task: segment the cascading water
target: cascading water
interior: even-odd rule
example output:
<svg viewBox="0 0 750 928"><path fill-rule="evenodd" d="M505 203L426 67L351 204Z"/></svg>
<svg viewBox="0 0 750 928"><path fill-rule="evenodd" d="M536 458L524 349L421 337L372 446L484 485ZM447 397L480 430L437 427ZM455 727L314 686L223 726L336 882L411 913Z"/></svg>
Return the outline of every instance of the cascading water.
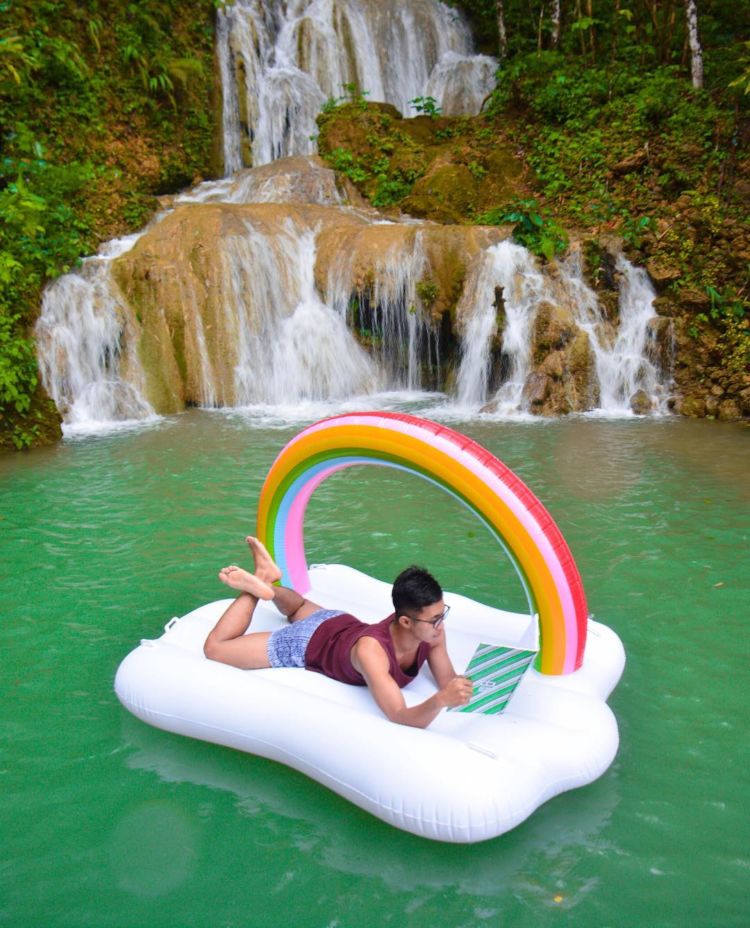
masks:
<svg viewBox="0 0 750 928"><path fill-rule="evenodd" d="M594 354L599 396L598 407L602 413L616 415L630 412L635 398L642 396L641 405L663 412L667 391L666 372L662 371L653 351L651 324L656 317L653 304L656 295L645 270L636 267L621 254L616 257L615 268L619 279L618 324L616 328L604 318L595 293L584 281L579 253L573 252L565 266L569 300L577 325L587 333Z"/></svg>
<svg viewBox="0 0 750 928"><path fill-rule="evenodd" d="M230 174L249 164L256 166L290 155L314 152L315 119L326 99L343 97L346 86L354 86L370 100L393 103L405 116L413 112L410 101L422 96L434 96L446 115L475 114L493 86L497 62L490 57L473 55L470 31L457 12L435 0L282 0L271 8L264 0L239 0L218 13L218 49L224 92L223 114L225 171Z"/></svg>
<svg viewBox="0 0 750 928"><path fill-rule="evenodd" d="M618 415L630 413L640 394L640 406L661 411L666 391L660 366L649 356L655 294L646 273L619 255L615 263L619 278L619 325L616 329L605 320L594 291L584 282L579 255L575 254L553 274L542 274L534 257L526 249L511 242L501 242L486 251L459 304L458 317L462 322L461 359L457 377L457 405L469 410L484 406L501 415L530 411L531 362L534 345L534 327L540 308L546 305L569 315L569 325L585 333L593 356L595 380L590 391L592 400L582 406L580 411L596 406L600 413ZM498 334L498 314L504 314L500 352L503 382L492 397L489 392L492 363L492 344Z"/></svg>
<svg viewBox="0 0 750 928"><path fill-rule="evenodd" d="M424 359L427 377L434 385L440 383L440 364L439 337L426 315L418 290L419 281L424 277L427 262L422 243L422 236L417 232L408 251L403 247L392 247L376 260L372 288L365 294L361 292L353 303L351 295L356 289L351 255L338 263L329 274L325 301L335 308L341 318L349 317L349 323L372 344L372 352L392 389L420 390L424 386L422 364Z"/></svg>
<svg viewBox="0 0 750 928"><path fill-rule="evenodd" d="M447 111L475 111L492 83L495 61L471 55L468 29L452 10L433 0L280 0L279 4L241 0L219 12L218 44L223 84L227 167L236 173L186 192L143 233L144 239L168 224L178 240L174 247L168 232L116 281L111 266L129 261L139 235L113 243L47 288L36 332L42 377L70 429L148 418L192 403L204 406L291 406L308 402L342 402L381 390L451 390L443 413L509 415L593 410L621 416L638 403L640 410L661 409L666 393L653 345L653 292L645 274L620 257L616 262L620 293L618 318L608 319L583 277L579 257L544 267L525 249L493 232L478 244L456 226L444 246L466 266L455 315L460 357L442 356L440 313L433 308L439 272L433 224L385 221L376 212L345 208L335 174L311 153L310 128L323 101L350 82L408 112L410 98L435 96ZM248 170L243 163L268 161L291 150L303 154ZM150 306L137 305L150 292ZM119 284L131 281L127 295Z"/></svg>
<svg viewBox="0 0 750 928"><path fill-rule="evenodd" d="M226 312L234 316L227 321L227 330L238 332L237 359L234 371L235 405L268 404L293 404L309 400L338 400L375 389L379 377L373 363L353 338L342 315L322 302L314 284L315 250L314 230L300 232L288 223L280 233L272 237L263 234L248 224L248 236L228 239L226 260L231 298L225 302Z"/></svg>
<svg viewBox="0 0 750 928"><path fill-rule="evenodd" d="M457 378L457 403L463 407L476 407L487 402L491 360L491 342L497 332L497 294L501 292L505 317L501 350L506 359L507 375L494 400L497 412L506 413L518 412L523 408L522 396L528 373L531 350L530 334L535 312L540 302L551 297L549 283L538 270L535 259L525 248L508 240L488 249L483 258L478 274L465 291L458 309L459 319L465 318L460 365Z"/></svg>
<svg viewBox="0 0 750 928"><path fill-rule="evenodd" d="M656 295L644 269L635 267L620 255L617 260L617 269L621 275L619 307L619 326L611 350L597 351L597 370L600 387L600 408L606 412L621 412L629 409L633 398L640 392L657 404L664 398L663 374L649 354L651 331L649 324L654 318L653 302Z"/></svg>
<svg viewBox="0 0 750 928"><path fill-rule="evenodd" d="M66 274L51 283L44 291L41 314L35 331L41 374L46 387L69 427L87 429L102 423L123 422L153 418L155 412L143 396L144 375L135 348L137 337L136 328L111 278L111 261L132 247L138 235L113 241L98 257L86 259L80 272Z"/></svg>

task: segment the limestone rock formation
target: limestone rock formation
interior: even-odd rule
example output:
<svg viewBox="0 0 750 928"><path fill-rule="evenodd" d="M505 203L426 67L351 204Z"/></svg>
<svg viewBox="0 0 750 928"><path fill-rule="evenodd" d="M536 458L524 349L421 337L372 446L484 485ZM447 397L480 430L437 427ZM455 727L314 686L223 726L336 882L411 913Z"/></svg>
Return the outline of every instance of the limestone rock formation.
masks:
<svg viewBox="0 0 750 928"><path fill-rule="evenodd" d="M182 203L141 237L134 247L115 261L112 270L138 341L137 351L145 376L145 396L158 413L172 413L190 405L235 405L254 395L247 382L260 376L264 350L285 338L326 338L326 328L343 328L343 318L355 303L362 313L390 300L404 304L404 287L410 288L403 312L416 314L424 328L437 330L460 296L467 265L484 249L508 233L496 228L383 222L371 211L296 203L203 203ZM284 328L303 306L315 305L318 316L305 321L314 330L305 336ZM353 341L345 353L364 373L368 363Z"/></svg>

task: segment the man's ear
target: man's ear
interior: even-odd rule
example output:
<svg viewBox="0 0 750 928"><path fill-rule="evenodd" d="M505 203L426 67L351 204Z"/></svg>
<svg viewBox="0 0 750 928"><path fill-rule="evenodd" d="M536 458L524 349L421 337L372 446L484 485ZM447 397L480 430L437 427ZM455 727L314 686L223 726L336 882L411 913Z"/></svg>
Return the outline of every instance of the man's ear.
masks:
<svg viewBox="0 0 750 928"><path fill-rule="evenodd" d="M398 624L405 628L411 628L411 621L409 617L405 615L398 615Z"/></svg>

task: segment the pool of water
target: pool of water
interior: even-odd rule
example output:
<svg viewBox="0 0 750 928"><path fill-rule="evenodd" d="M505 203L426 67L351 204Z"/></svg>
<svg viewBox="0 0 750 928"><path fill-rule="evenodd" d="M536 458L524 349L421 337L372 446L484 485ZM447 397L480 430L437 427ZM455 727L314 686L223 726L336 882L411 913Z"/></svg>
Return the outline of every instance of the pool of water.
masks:
<svg viewBox="0 0 750 928"><path fill-rule="evenodd" d="M530 423L450 423L493 451L525 481L551 511L577 559L593 614L620 634L629 657L624 677L609 701L620 723L621 748L613 767L598 782L550 801L519 828L492 841L468 847L433 843L394 830L295 772L272 762L151 729L122 710L111 689L118 662L144 637L156 637L169 618L227 594L215 576L221 566L244 558L243 536L253 529L258 493L268 466L297 426L270 427L242 416L194 411L137 431L67 441L57 447L0 459L0 542L2 626L0 803L3 843L0 873L0 925L27 927L241 926L306 928L558 925L722 928L748 925L747 732L750 494L750 431L742 426L709 422L575 419ZM526 602L512 569L486 532L457 502L420 479L383 468L352 468L327 480L309 503L306 545L310 562L344 562L390 581L405 563L425 563L449 590L520 611Z"/></svg>

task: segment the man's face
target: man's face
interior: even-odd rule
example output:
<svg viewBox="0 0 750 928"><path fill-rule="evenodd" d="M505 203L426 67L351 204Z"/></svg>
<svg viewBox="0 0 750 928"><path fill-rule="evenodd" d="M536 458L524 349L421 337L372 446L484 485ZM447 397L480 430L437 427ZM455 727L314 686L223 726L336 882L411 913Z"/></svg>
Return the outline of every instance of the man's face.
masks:
<svg viewBox="0 0 750 928"><path fill-rule="evenodd" d="M444 635L443 623L448 611L442 599L409 616L411 630L419 640L434 643Z"/></svg>

